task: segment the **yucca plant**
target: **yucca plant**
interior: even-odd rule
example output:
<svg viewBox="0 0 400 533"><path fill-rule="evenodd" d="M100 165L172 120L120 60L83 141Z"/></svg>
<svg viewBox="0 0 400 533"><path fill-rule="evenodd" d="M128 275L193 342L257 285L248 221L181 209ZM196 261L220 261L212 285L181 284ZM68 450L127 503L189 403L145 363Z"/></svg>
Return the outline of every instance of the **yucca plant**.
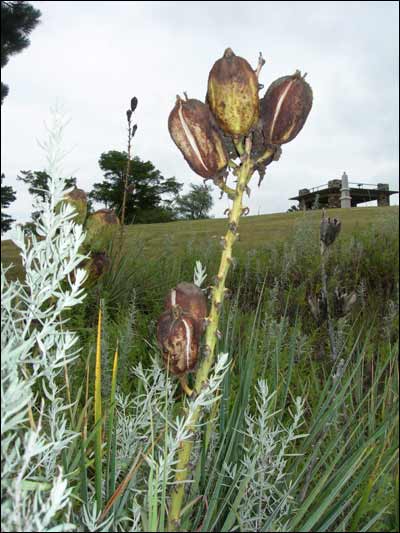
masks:
<svg viewBox="0 0 400 533"><path fill-rule="evenodd" d="M196 373L194 394L199 394L213 365L218 333L219 318L226 291L226 279L233 260L233 246L239 235L240 216L249 210L243 207L244 193L249 191L249 183L255 171L259 172L261 182L268 164L277 159L281 153L281 145L294 139L303 127L312 106L312 89L297 70L293 76L282 77L273 82L262 99L259 98L259 74L265 62L260 53L257 69L253 70L245 59L237 56L229 47L220 60L216 61L209 74L206 104L194 99L177 97L176 104L170 115L168 124L171 137L192 169L205 179L211 179L232 201L232 207L228 210L228 231L221 241L223 250L212 293L211 306L207 321L202 362ZM192 441L182 443L179 455L176 485L172 495L169 522L170 530L179 529L181 510L184 498L184 483L188 478L188 469L192 448ZM169 339L161 341L164 351L167 343L173 347L169 351L172 360L190 359L188 352L194 355L198 342L195 334L190 333L190 327L186 325L179 330L172 329ZM227 184L229 167L233 169L233 173L236 178L236 185L234 189ZM180 350L178 346L184 347L186 341L187 347ZM196 418L201 415L197 411Z"/></svg>

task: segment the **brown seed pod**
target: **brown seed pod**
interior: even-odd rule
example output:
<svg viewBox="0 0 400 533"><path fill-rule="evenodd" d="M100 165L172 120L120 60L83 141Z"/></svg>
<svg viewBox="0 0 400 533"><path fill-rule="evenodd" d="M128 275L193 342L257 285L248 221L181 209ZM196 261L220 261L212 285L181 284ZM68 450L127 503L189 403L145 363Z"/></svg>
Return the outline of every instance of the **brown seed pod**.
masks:
<svg viewBox="0 0 400 533"><path fill-rule="evenodd" d="M96 252L92 254L92 256L89 265L88 264L90 273L97 279L102 275L109 270L110 266L110 259L105 252Z"/></svg>
<svg viewBox="0 0 400 533"><path fill-rule="evenodd" d="M331 246L337 237L341 229L341 223L337 218L331 219L330 217L326 218L324 215L321 220L320 227L320 240L324 251L327 247Z"/></svg>
<svg viewBox="0 0 400 533"><path fill-rule="evenodd" d="M89 285L99 280L103 274L105 274L110 268L111 262L109 256L104 252L94 252L84 266L84 269L88 272L88 276L85 282Z"/></svg>
<svg viewBox="0 0 400 533"><path fill-rule="evenodd" d="M303 127L311 109L313 100L313 94L310 86L301 75L300 71L296 71L294 75L281 77L271 84L261 101L260 105L264 139L267 144L275 144L280 145L289 142L294 139Z"/></svg>
<svg viewBox="0 0 400 533"><path fill-rule="evenodd" d="M206 100L221 129L231 135L245 135L257 122L259 115L259 94L258 80L254 71L245 59L235 55L231 49L227 47L222 58L216 61L209 74L207 95Z"/></svg>
<svg viewBox="0 0 400 533"><path fill-rule="evenodd" d="M207 315L207 305L206 298L202 290L193 283L181 282L169 292L165 302L165 309L170 310L177 306L182 310L183 316L188 316L194 319L198 336L200 337L204 330L204 321Z"/></svg>
<svg viewBox="0 0 400 533"><path fill-rule="evenodd" d="M174 108L169 116L168 124L169 132L173 140L194 172L205 178L214 177L223 171L226 167L228 163L228 156L220 133L208 106L198 100L194 99L183 100L177 95L177 100Z"/></svg>
<svg viewBox="0 0 400 533"><path fill-rule="evenodd" d="M162 351L164 362L170 372L178 376L182 375L193 370L197 362L199 349L199 340L196 331L196 327L194 319L188 316L184 316L178 307L173 307L175 308L165 311L160 317L157 324L157 338Z"/></svg>

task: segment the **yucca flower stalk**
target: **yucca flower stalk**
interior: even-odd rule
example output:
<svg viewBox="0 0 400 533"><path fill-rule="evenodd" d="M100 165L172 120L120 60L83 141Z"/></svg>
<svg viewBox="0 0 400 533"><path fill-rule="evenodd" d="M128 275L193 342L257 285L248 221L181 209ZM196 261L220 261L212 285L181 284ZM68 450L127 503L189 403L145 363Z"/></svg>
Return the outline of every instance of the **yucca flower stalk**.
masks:
<svg viewBox="0 0 400 533"><path fill-rule="evenodd" d="M132 126L131 121L132 114L136 109L138 102L137 98L133 97L131 100L130 107L126 112L127 121L128 125L128 153L127 164L124 183L124 187L122 207L121 214L121 226L120 233L122 241L124 230L125 218L126 200L128 192L132 192L133 190L129 190L128 183L130 171L131 163L131 142L136 132L137 128L137 124Z"/></svg>
<svg viewBox="0 0 400 533"><path fill-rule="evenodd" d="M320 245L322 294L326 304L326 308L328 327L328 333L330 342L331 356L334 361L337 359L338 355L332 317L332 312L329 297L327 282L326 261L330 248L339 234L341 227L341 222L335 218L332 220L325 215L325 211L323 208L320 229Z"/></svg>
<svg viewBox="0 0 400 533"><path fill-rule="evenodd" d="M264 99L262 106L257 92L259 74L265 62L260 52L257 68L253 71L246 60L235 55L229 47L221 59L216 62L209 75L206 100L211 112L206 111L207 105L201 104L192 105L196 100L190 99L184 106L180 98L169 116L169 130L172 138L192 169L205 179L211 179L233 201L228 213L228 226L226 234L221 240L223 250L218 271L212 288L211 307L208 317L204 341L203 359L197 371L192 397L194 402L205 386L215 359L220 314L226 292L226 281L233 259L233 247L239 236L240 217L249 211L243 204L244 192L250 193L249 183L255 171L259 171L261 181L267 165L280 156L280 144L294 139L290 134L295 128L296 134L302 129L312 105L312 90L301 77L297 82L307 97L297 98L301 91L289 92L285 86L280 84L273 99ZM193 446L193 440L185 440L180 446L174 487L172 491L169 519L169 531L179 530L186 481L189 475L188 466ZM273 124L280 123L283 128L280 137L271 144L271 139L264 134L265 124L272 117ZM200 408L194 410L191 429L193 433L202 413ZM229 167L237 180L234 188L227 184ZM212 117L207 121L207 113ZM230 160L226 160L226 154L230 156ZM212 175L213 168L217 173Z"/></svg>

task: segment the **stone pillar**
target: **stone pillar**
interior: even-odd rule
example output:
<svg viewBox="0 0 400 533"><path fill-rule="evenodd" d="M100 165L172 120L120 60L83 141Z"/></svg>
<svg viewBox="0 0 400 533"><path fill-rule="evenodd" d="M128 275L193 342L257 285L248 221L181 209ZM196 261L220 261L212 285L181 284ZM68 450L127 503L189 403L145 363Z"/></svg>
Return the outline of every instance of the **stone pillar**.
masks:
<svg viewBox="0 0 400 533"><path fill-rule="evenodd" d="M342 183L340 179L336 179L328 181L328 186L329 190L328 195L328 208L340 208L341 206L341 191Z"/></svg>
<svg viewBox="0 0 400 533"><path fill-rule="evenodd" d="M341 204L340 208L350 208L351 206L351 199L349 185L348 177L346 173L344 172L342 176L341 196L340 199Z"/></svg>
<svg viewBox="0 0 400 533"><path fill-rule="evenodd" d="M388 192L389 190L389 185L380 183L378 185L377 183L378 194L378 198L377 203L378 207L381 207L390 206L390 196Z"/></svg>
<svg viewBox="0 0 400 533"><path fill-rule="evenodd" d="M299 209L301 210L305 210L306 208L306 206L305 199L300 198L299 201ZM299 190L298 196L300 197L309 193L310 191L311 190L304 188L306 189L303 189Z"/></svg>

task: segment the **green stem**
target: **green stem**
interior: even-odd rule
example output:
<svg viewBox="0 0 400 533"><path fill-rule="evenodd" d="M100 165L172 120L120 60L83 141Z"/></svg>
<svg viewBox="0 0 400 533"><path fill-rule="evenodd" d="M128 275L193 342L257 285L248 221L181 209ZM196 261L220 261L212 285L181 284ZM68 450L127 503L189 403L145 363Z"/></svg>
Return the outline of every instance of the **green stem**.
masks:
<svg viewBox="0 0 400 533"><path fill-rule="evenodd" d="M230 187L221 179L221 180L217 182L218 187L225 193L226 193L231 200L234 200L236 195L236 190Z"/></svg>
<svg viewBox="0 0 400 533"><path fill-rule="evenodd" d="M225 284L232 260L232 248L238 237L239 220L242 213L242 201L244 192L253 172L253 162L250 157L251 142L247 142L246 147L246 154L243 158L243 162L237 174L238 178L232 207L230 211L228 229L224 239L224 245L217 277L217 282L213 289L212 294L211 310L208 319L208 324L205 335L205 356L197 373L193 394L198 395L205 384L214 361L218 326L222 304L225 292ZM186 440L181 443L178 455L177 471L175 479L175 485L172 491L169 519L169 531L179 531L181 510L183 504L185 484L188 478L188 466L194 441ZM201 413L199 408L194 413L190 429L194 434Z"/></svg>

